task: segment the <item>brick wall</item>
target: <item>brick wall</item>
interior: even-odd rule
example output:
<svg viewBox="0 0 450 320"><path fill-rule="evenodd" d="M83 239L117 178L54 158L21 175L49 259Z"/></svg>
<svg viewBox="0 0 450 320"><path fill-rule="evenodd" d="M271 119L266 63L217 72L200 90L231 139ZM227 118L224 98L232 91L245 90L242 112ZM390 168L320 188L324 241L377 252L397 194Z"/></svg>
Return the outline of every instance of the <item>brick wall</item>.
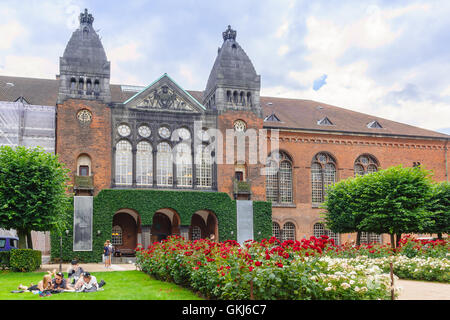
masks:
<svg viewBox="0 0 450 320"><path fill-rule="evenodd" d="M57 105L57 132L56 151L60 158L61 162L65 163L67 168L71 170L70 174L73 182L73 177L77 172L77 160L80 155L85 154L91 158L91 173L94 178L94 195L104 188L110 188L111 182L111 123L110 109L105 104L94 101L80 100L71 100L66 101L62 104ZM77 118L77 113L82 109L88 109L92 114L92 122L86 126L81 125Z"/></svg>

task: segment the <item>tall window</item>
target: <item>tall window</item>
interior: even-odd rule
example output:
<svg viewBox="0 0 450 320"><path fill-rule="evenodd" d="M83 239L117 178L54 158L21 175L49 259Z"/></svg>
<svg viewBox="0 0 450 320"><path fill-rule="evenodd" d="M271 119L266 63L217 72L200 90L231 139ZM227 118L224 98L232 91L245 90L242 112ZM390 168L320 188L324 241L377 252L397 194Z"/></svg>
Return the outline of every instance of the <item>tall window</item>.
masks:
<svg viewBox="0 0 450 320"><path fill-rule="evenodd" d="M293 201L292 167L292 160L285 152L280 152L272 155L269 159L267 163L266 188L266 199L275 203L292 203Z"/></svg>
<svg viewBox="0 0 450 320"><path fill-rule="evenodd" d="M377 160L373 156L369 155L362 155L355 160L354 171L355 176L358 175L362 175L369 174L375 172L379 171L378 170L379 165Z"/></svg>
<svg viewBox="0 0 450 320"><path fill-rule="evenodd" d="M180 143L175 147L176 153L177 181L177 185L183 187L192 187L192 160L191 149L189 145L185 143Z"/></svg>
<svg viewBox="0 0 450 320"><path fill-rule="evenodd" d="M158 145L157 150L157 182L158 186L173 186L173 160L172 149L168 143L163 142Z"/></svg>
<svg viewBox="0 0 450 320"><path fill-rule="evenodd" d="M325 235L332 239L334 239L335 244L338 245L340 244L340 237L339 233L335 233L330 230L324 228L326 227L321 223L315 223L313 227L313 235L317 238L321 237L319 236Z"/></svg>
<svg viewBox="0 0 450 320"><path fill-rule="evenodd" d="M153 163L152 148L150 143L144 141L137 144L136 163L136 181L138 186L149 186L153 185Z"/></svg>
<svg viewBox="0 0 450 320"><path fill-rule="evenodd" d="M133 163L132 156L133 158L132 151L132 147L130 143L126 140L122 140L117 143L116 148L116 156L115 160L116 164L116 168L115 172L116 176L116 185L132 185L132 161Z"/></svg>
<svg viewBox="0 0 450 320"><path fill-rule="evenodd" d="M210 188L212 185L212 157L210 152L208 148L203 145L199 145L196 157L196 185L199 187Z"/></svg>
<svg viewBox="0 0 450 320"><path fill-rule="evenodd" d="M275 222L273 222L272 227L272 233L273 237L275 237L280 240L281 240L281 230L279 224Z"/></svg>
<svg viewBox="0 0 450 320"><path fill-rule="evenodd" d="M284 226L282 232L282 239L283 241L288 240L296 240L296 229L294 224L290 222L287 222Z"/></svg>
<svg viewBox="0 0 450 320"><path fill-rule="evenodd" d="M329 154L325 153L318 153L314 158L311 165L311 172L312 194L312 201L313 205L317 205L321 204L324 200L326 195L326 187L336 182L336 164L334 159Z"/></svg>

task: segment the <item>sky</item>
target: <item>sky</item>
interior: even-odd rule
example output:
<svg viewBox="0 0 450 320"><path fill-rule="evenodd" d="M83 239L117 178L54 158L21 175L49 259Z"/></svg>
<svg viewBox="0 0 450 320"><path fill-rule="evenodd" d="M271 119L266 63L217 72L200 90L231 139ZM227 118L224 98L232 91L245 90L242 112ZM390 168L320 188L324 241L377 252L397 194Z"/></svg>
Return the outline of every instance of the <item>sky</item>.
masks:
<svg viewBox="0 0 450 320"><path fill-rule="evenodd" d="M223 44L222 33L230 24L237 33L237 41L249 56L261 78L261 96L308 99L444 133L450 134L450 31L450 1L435 0L409 1L283 0L229 0L225 1L157 0L106 1L100 0L0 0L0 75L54 79L59 69L59 60L72 33L78 26L78 14L86 8L95 17L94 26L100 36L111 66L111 83L147 86L166 72L186 90L204 90L219 47Z"/></svg>

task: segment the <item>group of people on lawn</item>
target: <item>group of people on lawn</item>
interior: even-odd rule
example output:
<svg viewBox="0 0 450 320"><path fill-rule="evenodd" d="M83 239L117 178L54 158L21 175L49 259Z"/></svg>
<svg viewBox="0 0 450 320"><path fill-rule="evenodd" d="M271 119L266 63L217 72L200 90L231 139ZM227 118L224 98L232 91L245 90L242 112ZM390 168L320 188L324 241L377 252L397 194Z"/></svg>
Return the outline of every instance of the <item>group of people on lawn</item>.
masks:
<svg viewBox="0 0 450 320"><path fill-rule="evenodd" d="M49 291L53 292L58 291L85 292L96 292L106 284L102 279L98 284L96 277L92 275L88 272L83 270L83 268L79 265L77 260L73 260L68 271L68 279L64 278L64 274L55 270L52 272L49 271L38 284L28 287L21 285L19 286L18 290L37 291Z"/></svg>

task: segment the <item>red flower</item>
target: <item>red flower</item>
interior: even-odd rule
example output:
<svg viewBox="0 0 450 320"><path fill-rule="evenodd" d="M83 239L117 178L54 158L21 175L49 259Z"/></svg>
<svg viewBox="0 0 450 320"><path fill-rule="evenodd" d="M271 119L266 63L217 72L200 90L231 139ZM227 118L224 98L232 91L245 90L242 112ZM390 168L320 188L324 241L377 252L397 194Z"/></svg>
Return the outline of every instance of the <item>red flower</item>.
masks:
<svg viewBox="0 0 450 320"><path fill-rule="evenodd" d="M249 269L250 272L253 271L254 267L252 266L250 266Z"/></svg>
<svg viewBox="0 0 450 320"><path fill-rule="evenodd" d="M255 262L255 266L260 266L263 264L261 262L257 261Z"/></svg>
<svg viewBox="0 0 450 320"><path fill-rule="evenodd" d="M275 264L277 265L277 266L281 268L283 268L283 264L280 262L279 262Z"/></svg>

